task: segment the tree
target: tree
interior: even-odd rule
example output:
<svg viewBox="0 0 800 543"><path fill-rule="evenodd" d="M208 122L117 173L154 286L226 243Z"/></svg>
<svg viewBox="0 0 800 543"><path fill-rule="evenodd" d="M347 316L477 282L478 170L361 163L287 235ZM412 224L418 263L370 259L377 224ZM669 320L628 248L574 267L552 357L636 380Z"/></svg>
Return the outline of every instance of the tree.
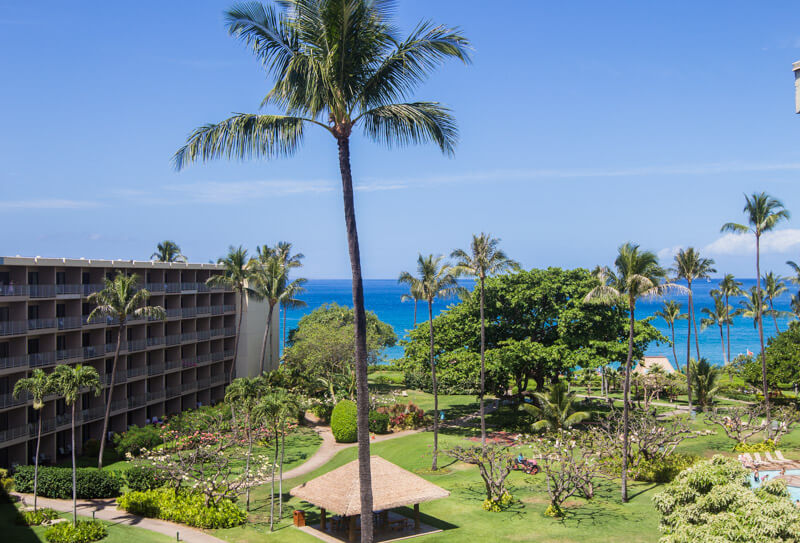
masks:
<svg viewBox="0 0 800 543"><path fill-rule="evenodd" d="M263 382L260 378L238 378L229 384L225 392L225 402L230 405L231 410L240 411L248 446L245 467L245 477L249 477L252 454L253 434L253 426L255 422L255 413L258 402L265 390ZM249 486L246 490L246 511L250 512L250 489Z"/></svg>
<svg viewBox="0 0 800 543"><path fill-rule="evenodd" d="M158 262L186 262L186 257L182 254L179 246L174 241L166 240L157 244L157 250L151 255L151 259L154 259Z"/></svg>
<svg viewBox="0 0 800 543"><path fill-rule="evenodd" d="M469 252L459 249L454 250L450 256L456 261L454 272L458 275L467 275L477 278L479 282L480 300L480 322L481 326L480 345L481 368L480 373L479 409L481 425L481 446L485 448L486 434L485 411L484 405L485 385L485 317L484 313L485 301L485 281L487 277L514 268L518 268L519 264L509 258L499 247L500 240L485 233L473 236Z"/></svg>
<svg viewBox="0 0 800 543"><path fill-rule="evenodd" d="M763 327L762 289L760 269L760 241L763 234L773 230L781 221L790 219L790 214L780 201L764 193L754 193L750 196L745 195L745 204L743 210L748 220L748 225L730 222L723 225L720 231L741 234L750 232L754 234L756 245L756 267L757 273L755 305L756 312L755 317L759 333L762 369L762 384L768 427L770 422L770 412L767 376L767 368Z"/></svg>
<svg viewBox="0 0 800 543"><path fill-rule="evenodd" d="M417 317L418 301L424 301L424 299L421 292L413 287L409 287L409 293L401 295L401 303L409 301L413 301L414 305L414 309L413 328L416 328L417 324Z"/></svg>
<svg viewBox="0 0 800 543"><path fill-rule="evenodd" d="M350 159L350 139L353 129L360 125L369 139L390 146L434 142L445 154L453 154L458 131L449 110L437 102L405 102L414 90L442 63L453 58L469 63L469 42L459 31L427 22L419 23L409 38L401 39L392 24L392 7L390 3L365 0L289 0L275 7L258 3L238 4L226 13L229 32L246 43L277 81L263 103L281 108L286 114L238 114L222 122L198 128L174 157L175 165L179 169L193 162L223 157L243 159L253 157L271 158L293 154L303 141L305 127L318 127L328 132L337 142L348 243L353 279L353 303L356 315L356 369L358 384L359 470L362 492L362 510L370 511L372 505L368 424L369 420L364 301ZM372 516L362 518L362 542L373 541Z"/></svg>
<svg viewBox="0 0 800 543"><path fill-rule="evenodd" d="M733 274L726 274L720 282L718 288L719 292L723 295L725 303L725 307L730 307L729 302L729 298L735 296L739 296L743 294L741 287L742 283L736 280ZM733 318L736 313L734 312L729 314L726 325L727 345L727 360L731 362L730 333L730 327L733 322Z"/></svg>
<svg viewBox="0 0 800 543"><path fill-rule="evenodd" d="M662 318L667 323L670 330L673 354L678 372L682 371L680 366L676 351L675 328L676 320L687 319L689 315L681 313L681 304L671 300L663 302L661 310L655 312L655 316Z"/></svg>
<svg viewBox="0 0 800 543"><path fill-rule="evenodd" d="M629 242L620 246L615 261L616 273L607 268L600 269L596 275L599 284L586 295L586 301L595 301L608 304L618 304L621 300L627 300L629 311L628 355L625 364L623 398L623 457L621 479L621 494L623 502L627 502L627 467L629 448L630 377L634 346L634 333L636 301L644 297L660 296L670 289L678 289L677 285L670 283L660 283L666 275L666 270L659 266L657 257L653 252L640 250L638 245Z"/></svg>
<svg viewBox="0 0 800 543"><path fill-rule="evenodd" d="M729 438L735 440L737 444L741 443L745 443L747 439L763 431L766 425L763 406L741 405L736 405L721 409L716 408L706 411L705 423L717 425L721 427Z"/></svg>
<svg viewBox="0 0 800 543"><path fill-rule="evenodd" d="M552 385L546 394L538 392L533 395L538 406L527 404L523 406L524 410L538 419L532 426L533 432L545 429L555 431L568 429L592 416L589 412L577 410L575 393L568 391L568 384L562 381Z"/></svg>
<svg viewBox="0 0 800 543"><path fill-rule="evenodd" d="M719 368L711 365L704 357L697 361L691 360L692 376L692 385L697 396L697 404L705 408L713 403L713 398L720 388L718 384L721 373Z"/></svg>
<svg viewBox="0 0 800 543"><path fill-rule="evenodd" d="M771 385L779 383L800 383L800 322L795 321L790 324L787 330L771 338L768 342L766 349L768 372L768 380Z"/></svg>
<svg viewBox="0 0 800 543"><path fill-rule="evenodd" d="M34 511L37 511L38 485L38 473L42 427L42 419L41 410L45 405L44 400L45 396L57 392L52 378L40 369L34 369L30 377L25 377L18 380L14 385L13 394L13 398L19 398L23 393L31 396L33 401L32 406L37 412L38 425L35 455L34 478Z"/></svg>
<svg viewBox="0 0 800 543"><path fill-rule="evenodd" d="M692 411L692 403L690 355L692 328L694 328L696 353L698 360L700 357L699 342L693 302L693 293L692 286L694 281L700 279L708 279L711 273L717 271L713 268L714 260L702 257L692 246L687 249L680 249L674 258L674 265L672 269L676 280L684 279L687 283L688 295L688 324L686 368L688 403L689 410Z"/></svg>
<svg viewBox="0 0 800 543"><path fill-rule="evenodd" d="M432 306L435 299L440 298L447 299L465 291L458 284L455 273L452 267L443 262L444 256L425 255L419 254L417 264L417 278L408 272L402 272L399 277L398 282L406 284L412 289L416 288L420 291L428 304L430 344L430 364L434 402L433 426L434 432L434 440L432 470L437 470L438 444L438 420L439 416L437 383L436 378L436 364L434 352L434 335Z"/></svg>
<svg viewBox="0 0 800 543"><path fill-rule="evenodd" d="M280 240L274 247L270 247L265 244L261 247L257 247L258 256L260 261L264 262L268 259L269 255L273 255L279 259L287 270L287 277L289 270L296 268L302 267L302 261L305 257L302 253L292 254L292 243ZM283 344L285 349L287 331L286 327L287 313L287 309L298 309L308 306L305 302L296 297L305 292L303 287L297 285L292 288L295 290L288 298L281 302L279 309L279 319L281 309L283 313Z"/></svg>
<svg viewBox="0 0 800 543"><path fill-rule="evenodd" d="M129 318L141 318L162 319L166 318L166 312L162 307L145 305L151 295L149 291L139 287L139 277L135 274L128 276L120 272L111 280L106 278L103 290L90 294L87 301L96 305L89 315L88 320L93 321L102 318L110 319L118 322L117 337L110 379L108 386L104 419L98 458L98 468L102 470L103 462L103 456L107 439L109 421L117 368L122 341Z"/></svg>
<svg viewBox="0 0 800 543"><path fill-rule="evenodd" d="M493 445L489 445L485 447L474 447L456 446L446 451L446 455L468 464L478 466L479 472L485 485L486 497L485 503L494 504L499 504L508 493L505 482L507 478L514 468L515 460L515 454L509 447Z"/></svg>
<svg viewBox="0 0 800 543"><path fill-rule="evenodd" d="M54 390L64 397L64 401L71 409L71 439L72 473L73 519L73 525L77 525L77 482L75 440L75 426L76 404L84 388L88 389L98 396L102 390L98 374L95 368L78 364L73 367L66 364L56 366L52 376Z"/></svg>
<svg viewBox="0 0 800 543"><path fill-rule="evenodd" d="M764 287L763 291L769 307L769 312L773 319L776 331L779 335L781 331L778 325L777 318L779 316L788 316L788 313L783 311L779 311L774 308L774 300L787 291L785 284L781 278L770 271L766 273L764 280Z"/></svg>
<svg viewBox="0 0 800 543"><path fill-rule="evenodd" d="M724 338L723 325L730 323L730 307L725 305L723 298L719 291L711 290L710 294L714 302L714 308L703 307L701 311L706 317L701 320L701 331L710 326L718 325L719 330L724 364L728 365L728 359L726 354Z"/></svg>

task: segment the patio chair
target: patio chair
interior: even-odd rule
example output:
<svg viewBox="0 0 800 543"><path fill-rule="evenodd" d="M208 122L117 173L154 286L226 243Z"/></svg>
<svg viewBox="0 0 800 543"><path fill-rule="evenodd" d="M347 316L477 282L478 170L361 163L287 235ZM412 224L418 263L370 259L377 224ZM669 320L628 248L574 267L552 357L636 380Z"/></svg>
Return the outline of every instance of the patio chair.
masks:
<svg viewBox="0 0 800 543"><path fill-rule="evenodd" d="M753 455L755 459L755 463L758 464L763 464L765 463L762 459L759 453L755 452Z"/></svg>
<svg viewBox="0 0 800 543"><path fill-rule="evenodd" d="M791 462L791 460L785 459L781 451L777 450L776 449L775 454L777 458L777 462L782 463L786 463Z"/></svg>
<svg viewBox="0 0 800 543"><path fill-rule="evenodd" d="M777 463L775 459L772 457L771 453L767 451L766 453L765 451L765 456L767 460L767 462L772 463Z"/></svg>

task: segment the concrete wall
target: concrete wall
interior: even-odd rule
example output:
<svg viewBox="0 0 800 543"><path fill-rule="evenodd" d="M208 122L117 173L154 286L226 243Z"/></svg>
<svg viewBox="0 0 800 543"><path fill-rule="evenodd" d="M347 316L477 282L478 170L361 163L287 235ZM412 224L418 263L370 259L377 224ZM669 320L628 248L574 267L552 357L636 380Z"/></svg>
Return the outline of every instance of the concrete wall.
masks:
<svg viewBox="0 0 800 543"><path fill-rule="evenodd" d="M256 301L245 295L241 329L239 333L239 342L236 364L236 377L252 377L261 374L261 354L266 324L268 309L268 303ZM270 335L268 339L267 354L264 367L267 371L277 369L279 364L279 325L278 306L276 305L273 311L272 322L270 328ZM237 296L237 306L239 301Z"/></svg>

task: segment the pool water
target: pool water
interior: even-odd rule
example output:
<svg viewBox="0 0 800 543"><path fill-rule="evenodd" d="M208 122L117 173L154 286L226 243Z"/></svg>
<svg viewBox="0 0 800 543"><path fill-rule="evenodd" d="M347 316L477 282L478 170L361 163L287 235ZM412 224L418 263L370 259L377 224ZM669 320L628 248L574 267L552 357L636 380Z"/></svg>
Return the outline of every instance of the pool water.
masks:
<svg viewBox="0 0 800 543"><path fill-rule="evenodd" d="M758 488L763 480L764 476L768 476L768 481L780 475L780 471L776 470L760 470L759 473L761 480L756 482L753 474L751 472L750 478L751 488ZM792 486L787 486L787 489L793 502L800 500L800 487ZM785 475L793 475L800 476L800 469L793 469L791 470L786 470Z"/></svg>

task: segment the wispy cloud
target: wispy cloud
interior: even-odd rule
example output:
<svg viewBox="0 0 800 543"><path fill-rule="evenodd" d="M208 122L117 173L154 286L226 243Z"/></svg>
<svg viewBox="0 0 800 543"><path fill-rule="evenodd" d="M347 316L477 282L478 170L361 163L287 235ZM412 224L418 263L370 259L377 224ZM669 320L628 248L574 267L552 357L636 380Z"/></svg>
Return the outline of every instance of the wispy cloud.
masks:
<svg viewBox="0 0 800 543"><path fill-rule="evenodd" d="M704 250L712 254L725 255L744 255L755 254L755 237L751 234L741 234L727 233L705 247ZM762 234L760 246L762 254L781 254L790 252L800 246L800 229L783 229Z"/></svg>
<svg viewBox="0 0 800 543"><path fill-rule="evenodd" d="M169 199L176 197L185 202L208 203L238 203L270 197L297 194L312 194L332 192L336 187L332 182L321 180L299 181L275 180L256 180L254 181L222 182L205 182L177 185L170 185L163 187L169 194Z"/></svg>
<svg viewBox="0 0 800 543"><path fill-rule="evenodd" d="M679 245L677 246L669 247L661 249L657 253L659 260L664 261L671 261L678 252L682 247Z"/></svg>
<svg viewBox="0 0 800 543"><path fill-rule="evenodd" d="M0 209L10 210L51 209L78 209L98 207L104 205L97 201L60 199L34 199L32 200L0 201Z"/></svg>

